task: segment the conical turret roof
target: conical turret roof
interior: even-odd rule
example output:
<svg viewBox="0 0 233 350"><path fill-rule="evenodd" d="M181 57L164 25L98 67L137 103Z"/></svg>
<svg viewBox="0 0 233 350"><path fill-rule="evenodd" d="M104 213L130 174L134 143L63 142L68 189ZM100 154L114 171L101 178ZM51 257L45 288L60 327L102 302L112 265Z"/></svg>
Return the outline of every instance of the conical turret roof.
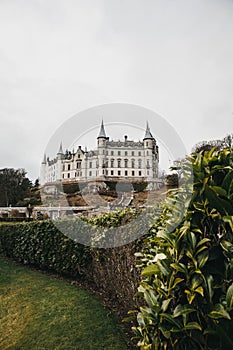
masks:
<svg viewBox="0 0 233 350"><path fill-rule="evenodd" d="M43 159L42 164L46 164L46 154L44 152L44 156Z"/></svg>
<svg viewBox="0 0 233 350"><path fill-rule="evenodd" d="M147 122L146 130L145 133L144 140L147 139L153 139L153 135L152 135L149 127L149 123Z"/></svg>
<svg viewBox="0 0 233 350"><path fill-rule="evenodd" d="M106 135L104 126L103 119L102 121L99 134L98 137L99 138L107 138Z"/></svg>
<svg viewBox="0 0 233 350"><path fill-rule="evenodd" d="M61 141L60 145L59 150L57 154L65 154L63 152L62 143Z"/></svg>

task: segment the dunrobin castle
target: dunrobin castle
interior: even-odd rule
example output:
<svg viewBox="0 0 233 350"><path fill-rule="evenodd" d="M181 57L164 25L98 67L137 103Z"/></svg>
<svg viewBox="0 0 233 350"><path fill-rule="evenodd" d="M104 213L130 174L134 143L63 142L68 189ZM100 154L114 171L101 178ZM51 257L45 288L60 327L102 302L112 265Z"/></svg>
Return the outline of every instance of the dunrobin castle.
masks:
<svg viewBox="0 0 233 350"><path fill-rule="evenodd" d="M64 152L61 145L55 159L51 160L45 155L41 165L41 172L40 179L41 185L50 184L60 181L64 182L107 181L119 181L124 180L132 182L143 181L151 183L155 188L158 177L159 149L155 139L153 136L147 123L143 140L136 142L130 139L125 135L123 141L110 140L106 133L104 123L102 121L97 139L97 150L83 150L80 145L77 150L72 152L68 151Z"/></svg>

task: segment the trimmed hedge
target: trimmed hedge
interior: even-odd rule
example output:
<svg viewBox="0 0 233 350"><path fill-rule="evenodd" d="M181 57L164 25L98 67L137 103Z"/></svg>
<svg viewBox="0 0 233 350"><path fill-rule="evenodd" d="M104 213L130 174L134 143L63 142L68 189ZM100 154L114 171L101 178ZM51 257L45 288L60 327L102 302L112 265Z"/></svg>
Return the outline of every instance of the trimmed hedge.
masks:
<svg viewBox="0 0 233 350"><path fill-rule="evenodd" d="M138 282L138 273L136 266L134 253L142 249L142 244L143 240L140 239L134 242L124 246L104 249L85 246L79 243L75 242L75 237L69 238L63 234L55 227L51 221L36 221L28 223L18 223L12 224L8 223L0 225L0 252L6 256L24 264L31 265L41 269L47 270L71 277L78 281L80 279L92 289L98 292L107 303L107 305L116 311L121 318L125 317L129 309L139 306L136 295ZM117 226L128 220L130 216L129 209L124 212L119 212L115 215L108 214L98 218L90 220L90 223L108 227L112 225ZM61 226L64 225L62 231L66 230L72 232L74 231L75 220L61 220ZM84 223L82 234L92 234L91 225ZM99 227L100 231L103 232L103 227ZM76 237L80 234L82 232L77 232Z"/></svg>
<svg viewBox="0 0 233 350"><path fill-rule="evenodd" d="M43 269L47 269L74 277L80 277L84 275L86 271L86 267L91 259L90 253L86 247L75 242L71 239L65 236L49 221L12 224L4 224L0 226L0 251L5 255L21 263L35 266Z"/></svg>

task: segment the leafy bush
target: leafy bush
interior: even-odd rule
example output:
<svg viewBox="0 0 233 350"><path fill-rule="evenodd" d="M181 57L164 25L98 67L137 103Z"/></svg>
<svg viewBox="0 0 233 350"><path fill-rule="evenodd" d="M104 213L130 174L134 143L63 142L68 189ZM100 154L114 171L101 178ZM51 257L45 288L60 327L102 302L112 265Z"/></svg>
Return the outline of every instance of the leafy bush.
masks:
<svg viewBox="0 0 233 350"><path fill-rule="evenodd" d="M84 218L85 221L93 225L95 225L101 227L109 228L114 227L118 227L122 225L124 225L128 222L129 222L139 214L141 212L138 210L132 210L129 208L125 208L127 209L119 209L113 212L108 213L92 218Z"/></svg>
<svg viewBox="0 0 233 350"><path fill-rule="evenodd" d="M224 350L233 349L233 222L233 152L231 148L220 151L213 150L191 155L194 178L194 188L191 201L185 216L177 228L170 230L170 219L173 215L171 203L176 201L177 195L171 195L168 199L170 205L166 205L159 220L152 229L139 263L142 269L141 282L138 290L140 295L144 300L144 304L137 313L138 326L134 328L140 350L165 350L174 349L179 350L192 349L209 350L219 349Z"/></svg>

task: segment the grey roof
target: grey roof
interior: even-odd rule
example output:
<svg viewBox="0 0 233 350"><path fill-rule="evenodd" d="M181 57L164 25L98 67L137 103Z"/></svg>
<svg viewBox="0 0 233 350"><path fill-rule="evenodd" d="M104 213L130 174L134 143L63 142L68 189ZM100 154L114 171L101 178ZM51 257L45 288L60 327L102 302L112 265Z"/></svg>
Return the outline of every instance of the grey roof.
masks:
<svg viewBox="0 0 233 350"><path fill-rule="evenodd" d="M138 148L142 148L144 146L143 142L139 141L138 142L136 141L127 140L126 142L124 141L119 141L121 140L117 141L111 140L106 142L106 146L110 148L113 147L122 147L126 148L124 147L134 148L134 147Z"/></svg>
<svg viewBox="0 0 233 350"><path fill-rule="evenodd" d="M145 133L144 140L147 139L153 139L153 135L151 134L148 122L147 123L146 132Z"/></svg>
<svg viewBox="0 0 233 350"><path fill-rule="evenodd" d="M104 126L103 119L101 125L101 126L98 138L107 138L106 135Z"/></svg>

